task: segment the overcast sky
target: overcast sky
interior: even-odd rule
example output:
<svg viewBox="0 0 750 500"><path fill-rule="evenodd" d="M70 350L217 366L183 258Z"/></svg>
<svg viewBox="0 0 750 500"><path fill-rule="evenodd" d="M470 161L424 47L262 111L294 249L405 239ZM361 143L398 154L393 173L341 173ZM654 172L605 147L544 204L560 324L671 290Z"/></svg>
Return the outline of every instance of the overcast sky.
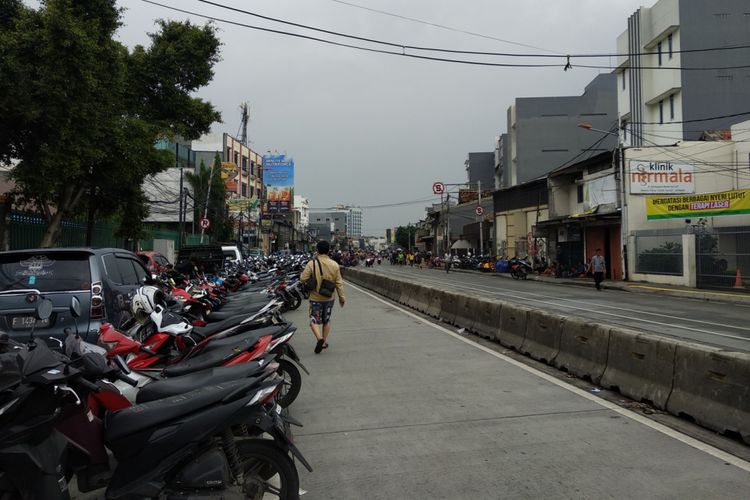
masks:
<svg viewBox="0 0 750 500"><path fill-rule="evenodd" d="M213 131L237 135L240 119L239 104L246 100L250 106L249 145L261 154L271 149L295 157L295 193L309 198L311 207L321 208L340 203L369 206L430 199L432 182L466 182L464 163L468 152L493 151L494 137L506 131L506 111L516 97L579 95L600 70L576 68L566 72L559 68L506 68L470 66L371 53L247 29L218 22L223 47L213 82L198 93L222 111L224 123L214 125ZM617 36L627 28L627 19L644 0L345 0L349 3L526 45L521 46L454 31L346 5L335 0L215 0L220 3L272 17L354 35L410 45L456 49L524 53L615 53ZM125 10L119 38L129 46L148 43L147 33L154 30L155 19L187 19L202 24L207 21L135 0L117 0ZM364 209L363 222L365 233L379 236L385 228L423 219L428 201L395 207ZM238 22L340 40L345 40L263 20L192 0L156 0L163 4ZM499 62L548 63L559 61L531 59L494 59ZM602 58L594 62L609 66L615 62Z"/></svg>

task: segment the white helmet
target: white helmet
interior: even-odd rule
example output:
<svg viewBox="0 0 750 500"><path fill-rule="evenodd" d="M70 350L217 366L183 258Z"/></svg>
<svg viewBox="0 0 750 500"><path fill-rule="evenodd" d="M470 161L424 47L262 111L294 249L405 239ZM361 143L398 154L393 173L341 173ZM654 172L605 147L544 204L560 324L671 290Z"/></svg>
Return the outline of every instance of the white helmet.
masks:
<svg viewBox="0 0 750 500"><path fill-rule="evenodd" d="M145 323L158 306L162 308L166 308L166 299L163 292L158 288L154 286L143 286L136 291L131 301L131 310L136 320L140 323Z"/></svg>

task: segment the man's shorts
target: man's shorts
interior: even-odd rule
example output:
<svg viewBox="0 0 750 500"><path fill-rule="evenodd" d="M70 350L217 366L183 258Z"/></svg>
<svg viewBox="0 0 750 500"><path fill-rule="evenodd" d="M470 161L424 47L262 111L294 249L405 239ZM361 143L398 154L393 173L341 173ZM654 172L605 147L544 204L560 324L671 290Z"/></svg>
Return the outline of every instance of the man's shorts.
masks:
<svg viewBox="0 0 750 500"><path fill-rule="evenodd" d="M318 325L327 325L330 321L331 316L335 300L325 301L315 301L309 300L310 308L310 323Z"/></svg>

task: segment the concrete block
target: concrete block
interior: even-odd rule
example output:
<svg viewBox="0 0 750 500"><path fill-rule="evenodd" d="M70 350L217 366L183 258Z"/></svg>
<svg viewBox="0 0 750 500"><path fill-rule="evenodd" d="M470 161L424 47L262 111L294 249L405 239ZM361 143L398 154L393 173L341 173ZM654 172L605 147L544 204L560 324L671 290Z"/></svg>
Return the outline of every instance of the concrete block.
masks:
<svg viewBox="0 0 750 500"><path fill-rule="evenodd" d="M532 310L525 306L509 303L505 303L502 308L500 318L501 322L501 326L496 335L496 340L504 346L519 350L525 340L528 316Z"/></svg>
<svg viewBox="0 0 750 500"><path fill-rule="evenodd" d="M430 288L428 296L428 305L425 313L434 318L439 318L441 314L442 294L443 292L439 290L434 288Z"/></svg>
<svg viewBox="0 0 750 500"><path fill-rule="evenodd" d="M589 379L592 383L599 384L607 364L608 349L610 328L580 318L568 317L563 325L561 334L560 351L552 363L555 366L579 377Z"/></svg>
<svg viewBox="0 0 750 500"><path fill-rule="evenodd" d="M750 353L724 351L711 347L681 342L677 347L675 357L675 369L673 389L667 403L667 410L676 415L691 417L695 422L718 432L739 435L746 443L750 443Z"/></svg>
<svg viewBox="0 0 750 500"><path fill-rule="evenodd" d="M601 380L601 386L612 389L617 388L623 395L640 402L647 402L662 410L666 410L667 401L672 391L676 350L679 342L673 339L612 327L610 334L607 366Z"/></svg>
<svg viewBox="0 0 750 500"><path fill-rule="evenodd" d="M475 320L473 328L476 333L483 337L495 340L501 327L501 310L504 304L499 301L483 299L474 299L475 303Z"/></svg>
<svg viewBox="0 0 750 500"><path fill-rule="evenodd" d="M466 295L457 295L456 314L454 324L459 327L464 328L469 331L474 332L474 328L475 318L477 303L478 300Z"/></svg>
<svg viewBox="0 0 750 500"><path fill-rule="evenodd" d="M419 310L421 303L419 295L422 288L422 286L409 282L401 282L401 297L399 301L402 304L413 309Z"/></svg>
<svg viewBox="0 0 750 500"><path fill-rule="evenodd" d="M451 324L455 324L458 308L460 296L457 294L452 292L442 291L440 297L441 306L440 317L444 322Z"/></svg>
<svg viewBox="0 0 750 500"><path fill-rule="evenodd" d="M528 315L526 327L526 334L522 345L520 351L534 359L550 364L555 359L559 352L562 328L566 318L563 316L538 310L531 310Z"/></svg>

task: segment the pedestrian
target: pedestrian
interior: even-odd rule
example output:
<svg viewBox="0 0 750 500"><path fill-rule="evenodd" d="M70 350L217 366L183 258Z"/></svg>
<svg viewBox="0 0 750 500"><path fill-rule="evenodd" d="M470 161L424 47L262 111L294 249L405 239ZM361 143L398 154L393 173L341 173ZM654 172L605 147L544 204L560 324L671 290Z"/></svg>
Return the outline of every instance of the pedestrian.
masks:
<svg viewBox="0 0 750 500"><path fill-rule="evenodd" d="M452 258L451 254L447 252L445 255L444 263L445 265L446 273L449 273L451 265L452 259Z"/></svg>
<svg viewBox="0 0 750 500"><path fill-rule="evenodd" d="M597 248L596 253L591 260L591 266L593 270L594 276L595 286L597 290L601 290L601 284L604 279L604 274L606 271L606 265L604 257L601 254L601 249Z"/></svg>
<svg viewBox="0 0 750 500"><path fill-rule="evenodd" d="M341 307L345 306L345 301L341 271L339 265L329 257L330 245L327 240L317 242L317 254L316 258L308 262L300 277L300 281L307 283L310 279L314 279L316 286L309 293L309 304L310 326L316 340L316 345L314 351L317 355L328 346L327 340L331 329L331 316L335 300L333 296L336 292Z"/></svg>

